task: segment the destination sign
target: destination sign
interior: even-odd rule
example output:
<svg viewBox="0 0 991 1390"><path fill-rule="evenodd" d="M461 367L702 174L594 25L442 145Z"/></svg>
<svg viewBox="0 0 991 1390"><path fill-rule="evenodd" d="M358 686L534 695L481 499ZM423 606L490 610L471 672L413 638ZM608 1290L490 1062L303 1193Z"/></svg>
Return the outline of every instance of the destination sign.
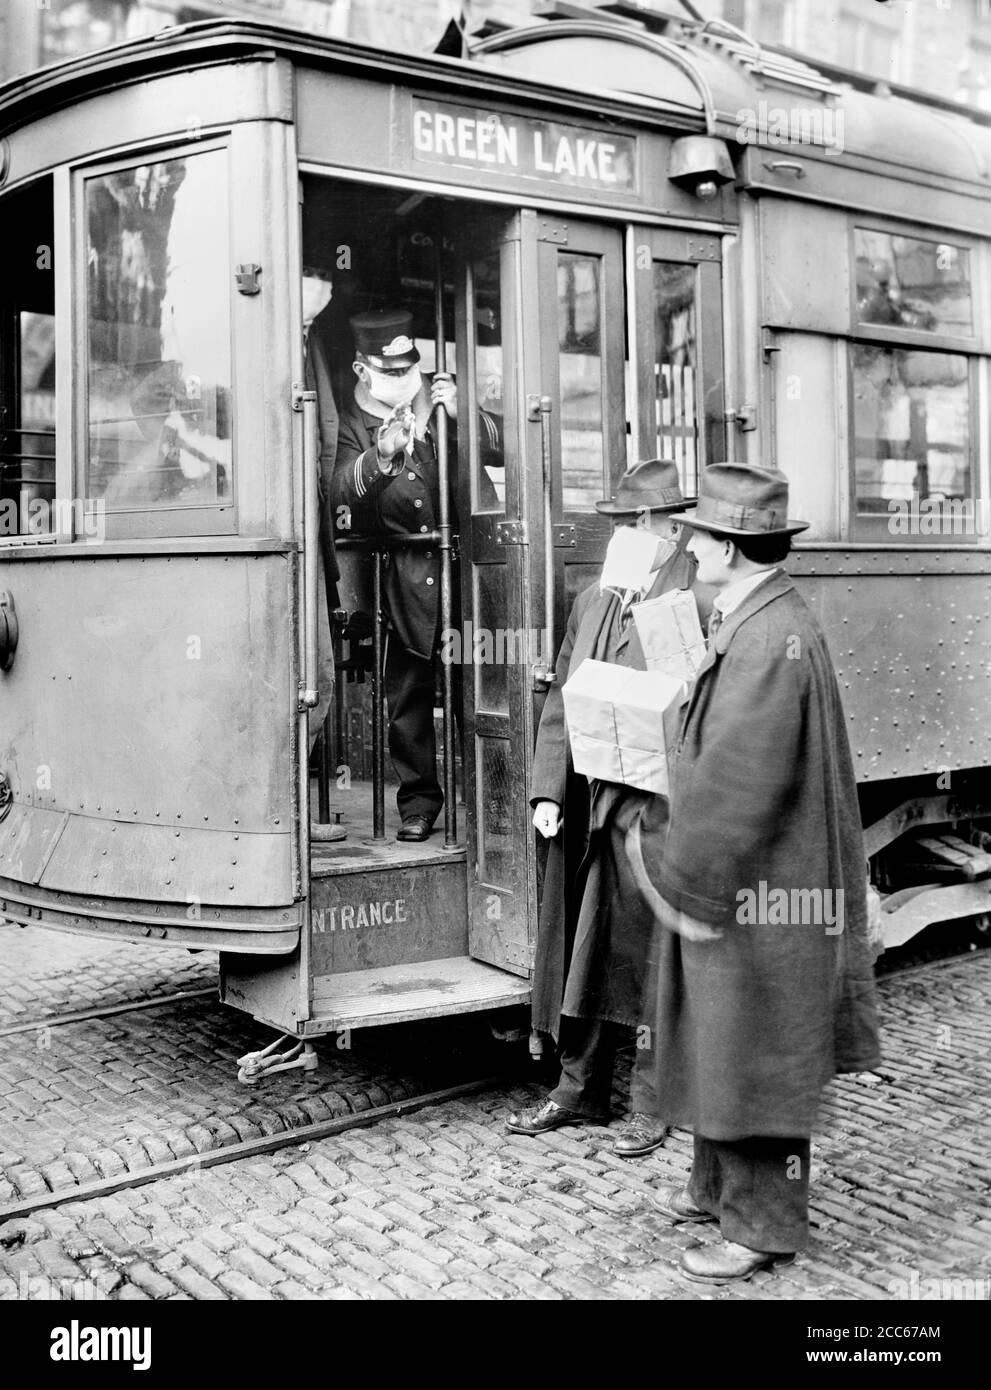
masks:
<svg viewBox="0 0 991 1390"><path fill-rule="evenodd" d="M592 189L631 192L637 191L636 142L632 137L555 122L493 112L482 109L418 99L413 102L412 130L414 159L420 162L450 165Z"/></svg>

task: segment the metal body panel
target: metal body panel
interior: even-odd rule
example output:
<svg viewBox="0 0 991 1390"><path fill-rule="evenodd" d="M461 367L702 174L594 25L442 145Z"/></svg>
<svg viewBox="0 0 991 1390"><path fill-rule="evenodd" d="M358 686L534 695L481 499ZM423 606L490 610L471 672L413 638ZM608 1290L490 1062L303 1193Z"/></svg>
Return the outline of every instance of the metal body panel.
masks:
<svg viewBox="0 0 991 1390"><path fill-rule="evenodd" d="M31 806L14 804L0 827L0 876L33 885L39 882L57 844L67 821L68 813Z"/></svg>
<svg viewBox="0 0 991 1390"><path fill-rule="evenodd" d="M289 821L280 832L254 833L216 829L121 822L70 814L40 880L43 887L70 892L85 884L90 891L109 897L150 897L191 902L251 904L262 907L281 905L288 901L286 885L293 883Z"/></svg>
<svg viewBox="0 0 991 1390"><path fill-rule="evenodd" d="M254 61L220 66L190 66L189 70L172 72L141 81L122 72L120 86L89 95L47 115L45 119L7 133L10 146L9 186L65 164L106 158L116 150L186 140L229 128L242 122L265 119L287 122L292 120L291 68L270 54L267 60L260 56Z"/></svg>
<svg viewBox="0 0 991 1390"><path fill-rule="evenodd" d="M17 803L70 814L75 820L65 853L50 866L60 887L85 889L95 871L104 892L126 894L137 891L134 864L110 869L109 827L116 821L157 832L128 851L140 855L149 876L143 896L184 902L191 891L206 899L189 877L200 853L186 831L260 837L246 856L223 848L230 874L218 902L292 903L296 895L288 849L293 820L289 714L295 703L288 556L255 554L54 561L37 554L30 571L0 563L0 582L16 595L22 631L16 661L0 684L4 739L0 755ZM109 862L103 873L88 867L93 854ZM71 882L72 861L89 877ZM261 836L272 840L270 849L260 850Z"/></svg>
<svg viewBox="0 0 991 1390"><path fill-rule="evenodd" d="M60 930L112 940L175 946L185 949L227 949L246 953L279 954L294 952L299 944L303 905L275 909L222 907L193 902L186 906L170 902L102 898L76 893L50 891L0 876L0 914L8 921Z"/></svg>
<svg viewBox="0 0 991 1390"><path fill-rule="evenodd" d="M740 168L740 183L752 194L768 193L783 194L798 201L831 204L845 211L856 208L858 215L890 217L918 223L920 212L936 206L933 199L939 197L939 227L976 235L987 234L989 187L979 186L964 190L949 180L932 176L925 178L910 171L899 171L896 176L884 168L858 167L848 159L827 161L810 157L804 148L797 157L792 149L772 151L748 147L743 153ZM803 171L800 179L795 172L796 164Z"/></svg>
<svg viewBox="0 0 991 1390"><path fill-rule="evenodd" d="M846 568L807 554L789 563L801 592L823 626L838 675L858 783L991 765L991 622L991 556L983 556L979 571L963 574L920 573L925 557L905 557L907 563L886 565L848 563Z"/></svg>

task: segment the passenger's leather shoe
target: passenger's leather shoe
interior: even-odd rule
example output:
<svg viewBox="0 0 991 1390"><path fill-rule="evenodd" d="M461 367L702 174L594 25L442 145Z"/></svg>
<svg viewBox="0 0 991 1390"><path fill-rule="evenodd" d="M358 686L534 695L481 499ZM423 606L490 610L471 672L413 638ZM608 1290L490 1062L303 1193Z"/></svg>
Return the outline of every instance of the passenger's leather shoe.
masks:
<svg viewBox="0 0 991 1390"><path fill-rule="evenodd" d="M695 1205L691 1198L687 1189L665 1187L657 1190L653 1199L657 1209L675 1223L691 1222L695 1223L712 1222L717 1219L713 1214Z"/></svg>
<svg viewBox="0 0 991 1390"><path fill-rule="evenodd" d="M719 1284L748 1279L758 1270L770 1268L775 1265L788 1264L794 1260L794 1254L781 1254L756 1251L742 1245L724 1240L710 1245L695 1246L683 1252L681 1262L685 1276L696 1282Z"/></svg>
<svg viewBox="0 0 991 1390"><path fill-rule="evenodd" d="M506 1128L512 1132L527 1135L535 1135L568 1125L580 1125L588 1122L588 1117L560 1106L548 1099L544 1104L531 1110L511 1113L506 1122Z"/></svg>
<svg viewBox="0 0 991 1390"><path fill-rule="evenodd" d="M647 1155L661 1146L667 1133L666 1127L651 1116L637 1111L628 1117L614 1144L614 1152L619 1156L626 1158L633 1158Z"/></svg>
<svg viewBox="0 0 991 1390"><path fill-rule="evenodd" d="M398 832L396 838L400 841L413 841L418 842L426 840L431 833L433 822L429 816L419 814L403 817L401 828Z"/></svg>

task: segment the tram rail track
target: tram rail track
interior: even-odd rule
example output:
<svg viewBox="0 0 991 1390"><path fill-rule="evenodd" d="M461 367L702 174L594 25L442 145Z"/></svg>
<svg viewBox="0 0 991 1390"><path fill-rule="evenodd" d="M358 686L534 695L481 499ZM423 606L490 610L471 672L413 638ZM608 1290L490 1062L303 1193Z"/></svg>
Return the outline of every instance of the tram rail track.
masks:
<svg viewBox="0 0 991 1390"><path fill-rule="evenodd" d="M193 999L211 997L218 998L217 986L202 989L179 991L166 995L114 1004L100 1005L88 1009L78 1010L33 1020L23 1021L0 1027L0 1038L10 1037L20 1033L38 1031L101 1018L189 1001Z"/></svg>
<svg viewBox="0 0 991 1390"><path fill-rule="evenodd" d="M0 1206L0 1224L72 1202L86 1202L141 1186L311 1142L318 1141L354 1129L370 1127L384 1120L408 1115L425 1108L493 1090L519 1078L508 1071L458 1083L314 1123L300 1125L290 1123L281 1131L207 1149L165 1162L155 1163L95 1180L26 1195ZM215 988L179 991L153 998L122 1002L26 1021L0 1029L0 1038L62 1026L216 996ZM880 977L878 984L933 973L938 969L954 966L973 953L967 949L940 958L900 964Z"/></svg>
<svg viewBox="0 0 991 1390"><path fill-rule="evenodd" d="M121 1174L114 1177L38 1194L0 1206L0 1224L71 1202L89 1201L172 1177L274 1152L284 1148L320 1140L354 1129L371 1126L382 1120L405 1116L424 1108L488 1091L505 1084L509 1078L505 1075L497 1075L458 1084L330 1120L290 1128L282 1132L223 1146L187 1157Z"/></svg>

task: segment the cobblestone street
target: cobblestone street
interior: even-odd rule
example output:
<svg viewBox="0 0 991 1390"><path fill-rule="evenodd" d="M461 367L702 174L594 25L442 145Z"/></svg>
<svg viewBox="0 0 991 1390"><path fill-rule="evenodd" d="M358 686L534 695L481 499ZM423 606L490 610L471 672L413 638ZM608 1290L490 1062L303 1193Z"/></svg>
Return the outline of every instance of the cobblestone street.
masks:
<svg viewBox="0 0 991 1390"><path fill-rule="evenodd" d="M991 1124L984 1099L991 1079L991 953L966 957L882 980L885 1061L879 1078L845 1077L829 1088L813 1153L813 1243L794 1265L721 1290L690 1284L677 1271L678 1254L699 1232L670 1226L651 1206L654 1188L687 1175L691 1136L676 1131L656 1155L630 1163L612 1154L613 1126L560 1130L536 1141L503 1132L508 1110L541 1097L541 1086L521 1080L314 1142L179 1174L89 1200L65 1202L0 1224L0 1296L7 1299L61 1296L120 1299L531 1298L789 1300L890 1298L929 1279L991 1279ZM4 1036L0 1075L4 1203L146 1168L155 1163L364 1109L493 1072L492 1047L453 1023L365 1031L345 1050L324 1039L317 1074L282 1073L252 1091L238 1084L232 1063L239 1052L268 1042L265 1030L209 999L193 998L158 1008ZM0 932L18 1022L209 985L213 961L207 957L86 942L33 928L3 927Z"/></svg>

